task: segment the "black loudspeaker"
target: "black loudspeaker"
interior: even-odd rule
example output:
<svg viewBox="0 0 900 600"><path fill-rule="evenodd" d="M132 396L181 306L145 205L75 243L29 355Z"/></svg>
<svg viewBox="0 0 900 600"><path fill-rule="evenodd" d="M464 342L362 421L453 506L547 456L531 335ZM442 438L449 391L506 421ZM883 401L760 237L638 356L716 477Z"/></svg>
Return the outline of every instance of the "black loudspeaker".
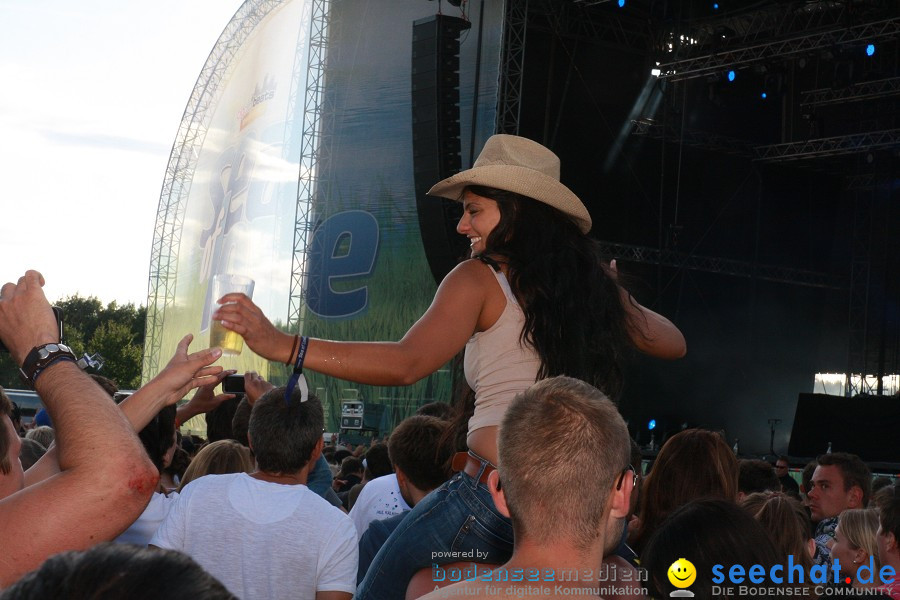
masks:
<svg viewBox="0 0 900 600"><path fill-rule="evenodd" d="M789 455L801 457L815 457L826 452L830 441L833 451L854 453L866 462L900 463L900 447L896 442L900 424L900 400L894 396L857 396L852 398L819 394L799 394L789 446Z"/></svg>
<svg viewBox="0 0 900 600"><path fill-rule="evenodd" d="M468 241L454 230L462 213L461 203L427 196L427 192L433 184L460 171L461 167L459 91L459 34L472 26L464 19L442 15L436 15L414 22L412 41L412 120L414 177L418 218L426 256L435 281L440 282L457 263L467 248Z"/></svg>

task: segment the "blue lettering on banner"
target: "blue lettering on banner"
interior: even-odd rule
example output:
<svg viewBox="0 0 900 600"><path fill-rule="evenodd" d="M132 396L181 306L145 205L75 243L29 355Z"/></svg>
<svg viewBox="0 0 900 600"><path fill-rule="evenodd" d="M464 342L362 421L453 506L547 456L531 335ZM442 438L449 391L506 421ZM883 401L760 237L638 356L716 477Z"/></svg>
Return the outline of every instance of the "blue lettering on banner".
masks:
<svg viewBox="0 0 900 600"><path fill-rule="evenodd" d="M375 217L366 211L356 210L337 213L322 221L315 229L309 247L309 262L307 304L310 310L318 316L329 319L349 318L364 311L368 305L368 286L364 285L348 291L338 291L333 287L335 283L368 276L373 272L379 244L379 228Z"/></svg>

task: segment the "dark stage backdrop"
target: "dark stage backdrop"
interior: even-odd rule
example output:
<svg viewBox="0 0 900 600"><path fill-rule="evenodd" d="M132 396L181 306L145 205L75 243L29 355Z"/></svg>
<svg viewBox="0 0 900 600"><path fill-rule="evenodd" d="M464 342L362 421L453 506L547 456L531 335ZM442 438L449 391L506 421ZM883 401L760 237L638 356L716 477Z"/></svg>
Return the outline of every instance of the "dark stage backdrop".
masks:
<svg viewBox="0 0 900 600"><path fill-rule="evenodd" d="M900 400L895 396L858 396L851 398L821 394L800 394L795 415L789 450L791 456L813 457L825 453L830 441L833 452L848 452L856 454L866 461L900 463L900 450L896 445L897 433L900 428Z"/></svg>

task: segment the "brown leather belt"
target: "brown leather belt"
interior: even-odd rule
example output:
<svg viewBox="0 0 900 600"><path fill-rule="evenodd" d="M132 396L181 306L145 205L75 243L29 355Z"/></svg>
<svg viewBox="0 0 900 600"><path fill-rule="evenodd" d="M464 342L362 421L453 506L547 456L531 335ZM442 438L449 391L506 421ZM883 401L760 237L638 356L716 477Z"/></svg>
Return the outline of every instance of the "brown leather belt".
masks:
<svg viewBox="0 0 900 600"><path fill-rule="evenodd" d="M451 466L453 471L457 472L461 471L473 478L477 477L482 468L482 460L468 452L457 452L453 458ZM494 466L489 463L485 466L478 483L486 483L491 472L495 470Z"/></svg>

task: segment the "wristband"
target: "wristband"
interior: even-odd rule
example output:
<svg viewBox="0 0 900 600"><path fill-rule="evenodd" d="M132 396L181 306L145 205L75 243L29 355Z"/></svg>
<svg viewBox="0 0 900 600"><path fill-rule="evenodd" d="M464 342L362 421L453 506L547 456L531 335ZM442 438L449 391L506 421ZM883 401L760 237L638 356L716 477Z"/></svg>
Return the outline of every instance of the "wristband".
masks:
<svg viewBox="0 0 900 600"><path fill-rule="evenodd" d="M56 362L63 360L77 362L77 358L69 347L61 343L51 343L35 347L27 355L19 372L20 376L25 384L29 389L33 389L37 378L41 372Z"/></svg>
<svg viewBox="0 0 900 600"><path fill-rule="evenodd" d="M290 405L293 392L296 387L299 383L301 391L301 403L308 401L308 386L305 377L302 372L304 362L308 347L309 340L309 336L300 336L297 357L294 366L293 372L288 381L285 390L285 401L286 405Z"/></svg>

